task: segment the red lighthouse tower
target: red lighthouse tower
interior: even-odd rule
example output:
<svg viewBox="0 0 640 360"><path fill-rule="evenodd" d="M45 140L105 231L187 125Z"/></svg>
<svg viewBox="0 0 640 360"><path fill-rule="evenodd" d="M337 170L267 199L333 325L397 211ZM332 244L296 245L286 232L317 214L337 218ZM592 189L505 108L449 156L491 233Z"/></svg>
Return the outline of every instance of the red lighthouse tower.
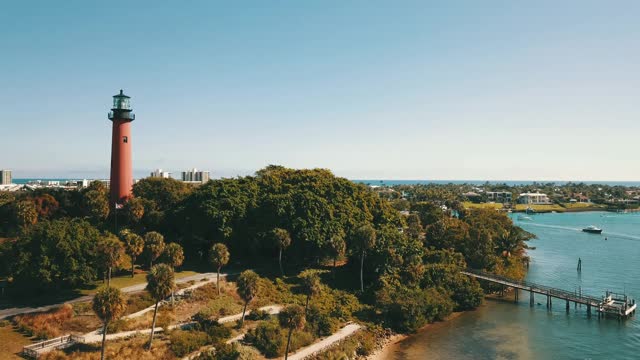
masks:
<svg viewBox="0 0 640 360"><path fill-rule="evenodd" d="M135 119L135 115L132 111L130 104L130 97L125 95L121 89L119 94L113 96L113 107L107 116L112 122L112 144L111 161L110 184L110 201L111 205L120 204L128 198L131 197L133 181L132 166L131 143L131 122Z"/></svg>

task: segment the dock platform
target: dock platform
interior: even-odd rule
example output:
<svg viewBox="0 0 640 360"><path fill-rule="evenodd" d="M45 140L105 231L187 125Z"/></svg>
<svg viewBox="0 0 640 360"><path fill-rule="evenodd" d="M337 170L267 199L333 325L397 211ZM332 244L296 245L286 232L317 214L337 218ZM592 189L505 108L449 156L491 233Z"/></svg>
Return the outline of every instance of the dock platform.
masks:
<svg viewBox="0 0 640 360"><path fill-rule="evenodd" d="M534 295L535 293L547 296L547 308L552 308L552 298L564 300L566 305L566 311L569 312L570 306L570 302L587 306L587 314L591 315L592 308L598 312L598 316L606 316L615 317L619 319L624 319L635 315L636 308L636 304L635 300L623 294L619 294L607 291L605 295L601 297L597 297L584 294L551 287L535 283L513 279L477 270L469 269L460 272L463 274L481 280L498 284L515 289L515 299L518 300L518 289L530 292L530 306L534 307Z"/></svg>

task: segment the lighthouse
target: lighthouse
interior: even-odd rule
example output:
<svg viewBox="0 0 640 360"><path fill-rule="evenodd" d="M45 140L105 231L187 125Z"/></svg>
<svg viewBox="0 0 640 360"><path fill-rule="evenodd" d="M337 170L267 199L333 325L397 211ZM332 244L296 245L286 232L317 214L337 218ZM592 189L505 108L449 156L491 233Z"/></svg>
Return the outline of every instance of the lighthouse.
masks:
<svg viewBox="0 0 640 360"><path fill-rule="evenodd" d="M132 195L133 178L132 167L132 159L131 148L132 144L131 129L131 122L135 119L135 115L132 111L130 104L130 97L125 95L121 89L119 94L113 96L113 106L107 117L112 121L112 139L111 158L110 181L110 204L116 208L125 201Z"/></svg>

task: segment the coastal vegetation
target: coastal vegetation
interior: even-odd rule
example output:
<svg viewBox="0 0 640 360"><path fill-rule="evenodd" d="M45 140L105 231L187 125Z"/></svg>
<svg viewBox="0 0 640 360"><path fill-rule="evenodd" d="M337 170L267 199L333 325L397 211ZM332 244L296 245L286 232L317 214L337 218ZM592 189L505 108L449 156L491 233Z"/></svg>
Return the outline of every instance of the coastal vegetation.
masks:
<svg viewBox="0 0 640 360"><path fill-rule="evenodd" d="M196 188L171 179L143 179L134 186L134 196L122 210L109 211L106 189L98 184L80 192L42 191L1 197L0 213L11 214L13 220L1 223L0 236L9 238L0 245L0 276L8 279L11 302L35 295L53 296L60 289L85 289L106 275L108 285L118 284L121 278L139 282L146 272L148 297L145 306L154 305L153 318L143 318L137 323L118 319L109 320L110 332L126 328L155 328L156 321L164 328L174 321L194 320L197 327L163 332L155 342L153 329L145 347L160 347L150 352L178 356L217 343L217 358L242 352L243 347L220 345L234 335L246 332L245 344L255 347L266 356L280 356L332 333L352 320L366 325L368 335L378 337L384 327L400 332L414 332L426 324L446 318L451 312L473 309L482 302L484 292L493 290L459 273L469 267L520 279L524 277L527 244L533 236L513 224L506 214L491 208L466 208L452 187L415 188L383 193L338 177L324 169L298 170L269 165L252 176L213 180ZM174 268L221 270L228 268L243 272L237 277L193 290L190 299L159 307L175 288ZM343 349L355 348L359 355L371 352L371 338L359 334L359 340ZM257 307L276 304L284 306L278 318L258 312ZM217 324L217 319L240 312L241 316L233 328ZM106 354L116 351L106 343Z"/></svg>

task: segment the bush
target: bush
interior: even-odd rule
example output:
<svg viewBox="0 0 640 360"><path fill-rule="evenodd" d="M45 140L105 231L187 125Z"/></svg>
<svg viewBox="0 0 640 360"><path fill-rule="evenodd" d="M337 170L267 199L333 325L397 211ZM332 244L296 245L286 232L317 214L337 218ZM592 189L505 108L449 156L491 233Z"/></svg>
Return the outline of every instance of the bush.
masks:
<svg viewBox="0 0 640 360"><path fill-rule="evenodd" d="M263 320L268 320L271 316L267 311L261 310L252 310L245 318L248 320L256 321Z"/></svg>
<svg viewBox="0 0 640 360"><path fill-rule="evenodd" d="M432 288L427 289L411 288L400 286L388 286L378 291L376 295L378 303L382 311L385 323L391 328L397 331L404 332L414 332L426 324L435 320L442 320L453 311L454 304L447 294Z"/></svg>
<svg viewBox="0 0 640 360"><path fill-rule="evenodd" d="M169 327L175 320L175 316L172 310L167 309L164 309L160 310L158 315L156 325L164 329L165 333L169 331Z"/></svg>
<svg viewBox="0 0 640 360"><path fill-rule="evenodd" d="M134 313L149 307L155 304L155 302L147 291L128 296L127 301L127 313Z"/></svg>
<svg viewBox="0 0 640 360"><path fill-rule="evenodd" d="M255 329L249 330L244 339L251 343L267 357L270 358L276 357L284 354L286 343L285 333L283 335L281 328L273 322L260 323Z"/></svg>
<svg viewBox="0 0 640 360"><path fill-rule="evenodd" d="M190 331L176 330L171 332L170 337L170 349L174 352L176 356L181 357L185 356L190 353L194 351L207 344L208 340L208 336L205 332L197 331Z"/></svg>
<svg viewBox="0 0 640 360"><path fill-rule="evenodd" d="M368 330L363 330L325 351L317 355L314 359L319 360L325 360L350 359L354 358L365 357L371 354L375 351L378 336L376 330L366 329Z"/></svg>
<svg viewBox="0 0 640 360"><path fill-rule="evenodd" d="M205 329L206 332L209 337L209 341L214 344L220 344L231 337L231 329L220 324L216 323L210 326Z"/></svg>
<svg viewBox="0 0 640 360"><path fill-rule="evenodd" d="M322 311L318 306L314 304L309 307L307 311L306 317L307 321L307 328L311 330L316 336L328 336L332 334L337 330L339 326L339 322L336 318L332 318L328 313Z"/></svg>
<svg viewBox="0 0 640 360"><path fill-rule="evenodd" d="M260 323L255 329L250 330L245 337L245 340L251 343L267 357L271 358L284 355L287 340L288 330L284 330L274 321ZM310 344L314 341L313 335L307 332L301 331L294 331L291 339L290 352Z"/></svg>

